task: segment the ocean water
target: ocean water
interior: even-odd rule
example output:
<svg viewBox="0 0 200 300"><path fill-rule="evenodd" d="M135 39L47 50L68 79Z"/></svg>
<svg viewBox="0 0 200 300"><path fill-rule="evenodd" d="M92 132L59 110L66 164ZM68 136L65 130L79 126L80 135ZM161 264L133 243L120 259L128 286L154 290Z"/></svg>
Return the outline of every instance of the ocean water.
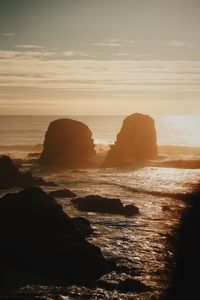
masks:
<svg viewBox="0 0 200 300"><path fill-rule="evenodd" d="M62 205L65 212L71 216L83 216L90 220L96 233L88 239L100 247L105 256L117 260L119 264L127 267L131 272L113 272L104 276L104 281L117 283L127 278L135 278L151 287L152 291L143 293L129 293L125 294L100 288L91 288L75 285L70 287L42 286L27 286L17 290L13 294L13 298L27 299L27 294L47 299L61 299L65 300L82 299L136 299L140 300L159 299L169 284L168 262L173 260L174 251L169 241L179 221L181 214L187 206L185 202L175 196L189 193L199 184L200 176L200 169L183 169L154 167L150 166L125 169L94 169L54 171L34 165L30 168L34 174L56 182L60 188L69 188L79 196L94 194L110 197L119 197L124 204L135 204L140 209L140 214L132 218L94 213L84 213L77 210L72 206L69 199L56 200ZM45 132L49 122L59 117L55 116L27 116L7 117L0 117L0 149L2 153L8 152L17 157L35 148L33 146L43 142ZM175 153L184 156L189 153L188 159L195 158L199 160L200 136L198 131L200 127L200 116L163 116L155 118L159 145L165 145L167 150L176 148ZM92 130L95 142L102 145L113 143L122 123L124 116L97 116L77 116L73 118L84 121ZM53 188L46 187L46 192ZM180 147L183 151L177 152ZM167 211L163 208L167 206Z"/></svg>
<svg viewBox="0 0 200 300"><path fill-rule="evenodd" d="M168 287L170 277L169 266L169 262L173 261L174 251L170 242L171 236L178 225L181 214L186 208L186 203L177 198L176 195L186 194L190 193L199 182L200 176L200 170L147 167L135 169L120 169L70 170L55 172L35 167L34 174L41 176L47 180L52 180L58 184L60 188L68 188L75 192L78 196L85 196L91 194L95 194L110 197L119 197L124 204L134 204L140 209L140 214L129 218L123 216L81 212L74 208L69 199L57 199L67 214L74 217L79 216L85 217L90 221L94 231L94 235L89 238L90 242L100 247L104 255L117 261L119 265L127 267L128 272L124 271L120 273L115 271L110 274L105 275L102 279L107 282L118 283L128 278L136 278L153 289L149 292L139 293L120 293L116 291L112 291L102 288L91 288L80 285L76 285L63 287L53 286L33 286L29 285L17 290L12 293L12 299L30 299L27 297L37 296L37 299L42 299L55 300L60 299L65 300L102 299L130 300L134 299L139 300L161 299L162 295ZM49 192L52 188L46 187L45 190ZM162 209L168 206L168 210Z"/></svg>
<svg viewBox="0 0 200 300"><path fill-rule="evenodd" d="M43 143L44 135L49 123L53 120L67 116L0 116L0 138L1 136L0 146L25 145L33 145ZM200 137L199 133L200 123L200 115L175 115L171 116L154 116L157 133L158 145L170 145L183 146L200 147ZM81 121L88 125L91 130L92 130L95 143L102 144L110 144L114 142L117 134L120 129L125 116L68 116L74 119Z"/></svg>

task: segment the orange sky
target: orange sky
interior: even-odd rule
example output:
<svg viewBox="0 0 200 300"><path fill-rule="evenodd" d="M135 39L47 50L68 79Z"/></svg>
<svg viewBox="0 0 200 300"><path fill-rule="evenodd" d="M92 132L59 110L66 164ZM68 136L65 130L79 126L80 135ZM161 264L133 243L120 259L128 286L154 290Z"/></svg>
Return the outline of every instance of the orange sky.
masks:
<svg viewBox="0 0 200 300"><path fill-rule="evenodd" d="M200 22L199 14L200 8L200 2L196 0L170 0L166 1L158 0L147 1L143 0L67 0L63 1L47 0L12 1L8 0L2 0L0 4L0 114L103 114L128 114L135 111L157 114L200 114L200 38L199 34Z"/></svg>

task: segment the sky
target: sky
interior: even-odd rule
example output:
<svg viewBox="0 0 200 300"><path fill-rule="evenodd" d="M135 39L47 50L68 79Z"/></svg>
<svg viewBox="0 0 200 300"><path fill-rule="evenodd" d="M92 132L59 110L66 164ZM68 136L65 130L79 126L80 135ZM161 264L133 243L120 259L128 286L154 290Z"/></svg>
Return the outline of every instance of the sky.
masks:
<svg viewBox="0 0 200 300"><path fill-rule="evenodd" d="M152 114L200 114L200 0L63 0L0 0L0 114L41 114L96 115L103 114L110 115L129 114L136 111Z"/></svg>

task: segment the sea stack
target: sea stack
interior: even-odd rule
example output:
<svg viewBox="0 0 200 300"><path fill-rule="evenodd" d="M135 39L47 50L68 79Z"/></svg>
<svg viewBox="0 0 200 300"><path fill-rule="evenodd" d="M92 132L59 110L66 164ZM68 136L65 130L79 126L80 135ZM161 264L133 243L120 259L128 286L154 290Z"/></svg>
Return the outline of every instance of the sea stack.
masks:
<svg viewBox="0 0 200 300"><path fill-rule="evenodd" d="M118 134L115 144L111 146L106 158L104 165L108 167L115 167L122 166L126 165L135 161L149 160L154 159L158 156L157 142L156 131L154 121L150 116L138 113L134 113L126 118L123 122L122 128Z"/></svg>
<svg viewBox="0 0 200 300"><path fill-rule="evenodd" d="M91 165L91 160L96 154L94 149L95 147L92 137L92 133L88 126L81 122L67 118L63 118L54 121L50 123L47 131L45 137L44 145L44 149L40 157L39 162L44 165L49 165L53 166L74 168L75 167L87 167Z"/></svg>

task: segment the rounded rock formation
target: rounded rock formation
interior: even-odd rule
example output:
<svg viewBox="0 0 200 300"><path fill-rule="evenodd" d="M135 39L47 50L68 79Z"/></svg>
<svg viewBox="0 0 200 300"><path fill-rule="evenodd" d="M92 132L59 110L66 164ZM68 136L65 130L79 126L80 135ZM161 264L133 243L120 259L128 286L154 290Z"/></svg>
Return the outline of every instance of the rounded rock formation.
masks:
<svg viewBox="0 0 200 300"><path fill-rule="evenodd" d="M79 208L81 211L92 212L102 213L115 214L123 215L128 217L135 215L139 213L139 209L134 205L123 205L120 199L116 198L110 198L104 197L97 195L88 195L88 196L81 198L75 198L71 200L72 204Z"/></svg>
<svg viewBox="0 0 200 300"><path fill-rule="evenodd" d="M61 167L68 167L72 168L77 167L86 167L91 165L91 160L95 155L94 145L91 132L89 128L84 123L74 120L66 118L62 118L54 121L50 123L47 131L45 137L44 145L44 149L40 157L39 162L44 165L49 165Z"/></svg>
<svg viewBox="0 0 200 300"><path fill-rule="evenodd" d="M121 166L134 161L139 161L149 159L154 159L158 156L156 131L154 121L150 116L141 114L140 113L136 113L127 117L124 121L121 129L117 137L115 144L111 146L104 163L105 166Z"/></svg>

